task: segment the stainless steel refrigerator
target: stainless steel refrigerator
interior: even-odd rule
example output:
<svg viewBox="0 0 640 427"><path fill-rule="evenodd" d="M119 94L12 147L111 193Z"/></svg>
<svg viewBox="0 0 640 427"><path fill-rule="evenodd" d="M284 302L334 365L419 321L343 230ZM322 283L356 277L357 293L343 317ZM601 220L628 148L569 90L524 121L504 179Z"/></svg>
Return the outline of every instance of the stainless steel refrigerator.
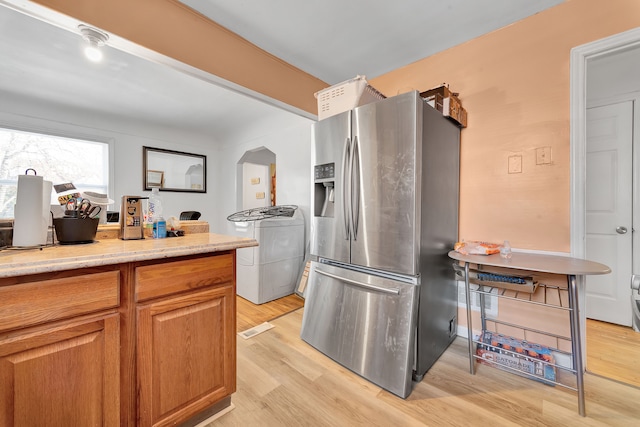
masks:
<svg viewBox="0 0 640 427"><path fill-rule="evenodd" d="M312 154L311 265L306 292L301 338L334 360L374 383L403 398L411 393L413 381L419 381L456 336L457 288L447 255L457 239L458 223L460 131L457 126L423 101L417 92L410 92L356 108L313 124Z"/></svg>

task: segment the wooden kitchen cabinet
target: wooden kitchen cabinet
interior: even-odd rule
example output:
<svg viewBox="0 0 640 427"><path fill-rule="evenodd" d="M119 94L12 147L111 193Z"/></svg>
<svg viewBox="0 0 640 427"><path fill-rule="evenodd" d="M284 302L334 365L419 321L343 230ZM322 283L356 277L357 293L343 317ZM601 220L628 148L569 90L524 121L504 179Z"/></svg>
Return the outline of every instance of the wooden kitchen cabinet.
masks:
<svg viewBox="0 0 640 427"><path fill-rule="evenodd" d="M136 309L137 341L136 345L138 405L138 425L143 426L156 426L175 425L186 420L219 402L235 391L235 292L233 278L234 256L230 253L219 255L140 266L136 270L136 299L143 302L138 304Z"/></svg>
<svg viewBox="0 0 640 427"><path fill-rule="evenodd" d="M235 330L232 326L235 312L233 287L232 283L207 290L190 293L186 295L141 305L137 314L138 330L137 353L139 401L139 426L157 426L174 425L199 413L235 391Z"/></svg>
<svg viewBox="0 0 640 427"><path fill-rule="evenodd" d="M119 426L120 409L119 391L120 363L120 318L115 309L119 305L120 272L116 267L97 269L0 279L0 418L0 426L85 425Z"/></svg>
<svg viewBox="0 0 640 427"><path fill-rule="evenodd" d="M101 317L62 322L12 334L0 335L0 426L25 426L119 426L119 375L119 318L116 313Z"/></svg>
<svg viewBox="0 0 640 427"><path fill-rule="evenodd" d="M236 388L235 246L255 243L217 235L196 236L165 242L103 242L92 247L100 265L88 266L87 255L66 247L52 248L49 253L30 252L20 257L6 256L13 268L19 267L28 272L3 275L0 279L0 426L136 426L193 425L231 405L231 395ZM186 246L195 251L213 251L183 255ZM149 258L138 259L144 248L149 251ZM65 268L51 271L50 266L62 263ZM68 254L53 260L52 252ZM34 259L40 259L41 268L34 269ZM219 246L233 248L220 251ZM167 256L168 251L179 255Z"/></svg>

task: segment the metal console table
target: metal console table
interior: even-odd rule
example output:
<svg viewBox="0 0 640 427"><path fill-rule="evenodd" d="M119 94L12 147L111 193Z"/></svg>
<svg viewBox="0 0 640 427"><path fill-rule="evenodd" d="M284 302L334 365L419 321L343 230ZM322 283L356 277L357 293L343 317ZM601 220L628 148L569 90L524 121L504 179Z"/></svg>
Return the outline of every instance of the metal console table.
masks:
<svg viewBox="0 0 640 427"><path fill-rule="evenodd" d="M475 359L479 357L475 353L473 345L481 342L473 340L473 333L470 298L472 292L480 293L481 299L490 294L499 298L506 298L522 302L551 306L544 302L540 302L506 296L502 293L491 293L492 284L479 284L477 289L471 290L470 265L476 265L480 270L484 267L497 267L510 270L516 270L523 273L547 273L567 276L568 307L550 305L553 307L569 311L571 338L556 337L562 339L566 339L571 341L573 369L566 369L574 373L576 377L576 388L560 383L553 383L577 391L579 415L585 416L585 405L583 376L584 372L578 296L577 276L607 274L611 272L608 266L587 260L568 257L551 255L520 253L513 253L511 259L504 259L498 254L486 256L482 255L465 255L451 250L448 257L463 263L464 269L460 265L460 273L464 276L467 313L467 322L470 365L470 373L475 375ZM480 303L483 332L484 333L486 317L484 311L484 304ZM525 330L540 332L523 326L515 325L510 325ZM545 292L549 286L542 285ZM498 323L497 319L489 319Z"/></svg>

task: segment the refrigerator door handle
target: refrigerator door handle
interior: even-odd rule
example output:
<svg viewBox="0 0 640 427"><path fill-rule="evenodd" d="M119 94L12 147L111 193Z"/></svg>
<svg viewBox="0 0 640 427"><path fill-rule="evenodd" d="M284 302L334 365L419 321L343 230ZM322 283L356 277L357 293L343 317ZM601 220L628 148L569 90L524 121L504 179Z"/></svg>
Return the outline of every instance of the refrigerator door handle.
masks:
<svg viewBox="0 0 640 427"><path fill-rule="evenodd" d="M353 240L357 241L358 228L359 222L360 189L359 145L358 138L356 135L353 141L351 153L351 205L350 209L351 213L351 224L353 231Z"/></svg>
<svg viewBox="0 0 640 427"><path fill-rule="evenodd" d="M349 240L350 236L350 231L349 212L345 211L349 205L350 196L350 179L347 178L350 177L350 152L351 140L347 137L344 144L342 162L342 198L343 208L341 213L344 224L345 236L345 240Z"/></svg>
<svg viewBox="0 0 640 427"><path fill-rule="evenodd" d="M315 271L319 274L350 284L363 288L374 291L395 295L400 295L400 289L396 288L386 288L365 283L336 275L320 270L316 268Z"/></svg>

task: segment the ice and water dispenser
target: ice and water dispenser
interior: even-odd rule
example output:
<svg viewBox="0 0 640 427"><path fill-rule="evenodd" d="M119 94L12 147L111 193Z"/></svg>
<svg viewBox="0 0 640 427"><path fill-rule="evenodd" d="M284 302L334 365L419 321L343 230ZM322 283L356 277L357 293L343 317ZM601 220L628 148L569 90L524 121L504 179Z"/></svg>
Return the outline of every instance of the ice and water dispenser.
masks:
<svg viewBox="0 0 640 427"><path fill-rule="evenodd" d="M335 193L335 163L326 163L328 164L316 165L314 168L314 204L315 210L314 215L324 217L334 217Z"/></svg>

